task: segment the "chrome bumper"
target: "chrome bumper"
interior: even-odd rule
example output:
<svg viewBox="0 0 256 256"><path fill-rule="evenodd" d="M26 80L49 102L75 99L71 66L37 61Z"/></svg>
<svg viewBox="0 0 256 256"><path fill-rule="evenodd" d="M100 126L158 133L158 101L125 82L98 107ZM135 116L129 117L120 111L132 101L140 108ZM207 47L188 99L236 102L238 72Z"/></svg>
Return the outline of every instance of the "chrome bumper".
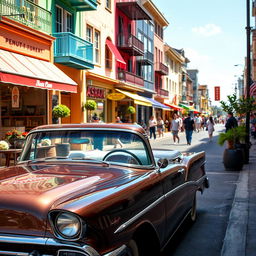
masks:
<svg viewBox="0 0 256 256"><path fill-rule="evenodd" d="M69 242L64 241L62 242L57 241L51 238L47 238L19 236L4 236L0 235L0 246L8 245L8 250L0 250L0 255L30 256L38 255L36 256L58 256L67 255L66 252L71 253L79 253L79 255L90 256L122 256L126 254L127 247L124 245L106 254L101 255L93 248L91 246L78 244L79 243ZM26 245L31 248L32 247L34 249L27 252L21 251L11 251L10 249L12 244L15 245L22 245L22 248L26 247ZM55 248L56 252L53 254L47 254L47 248ZM40 254L36 249L38 247L45 247L44 253Z"/></svg>

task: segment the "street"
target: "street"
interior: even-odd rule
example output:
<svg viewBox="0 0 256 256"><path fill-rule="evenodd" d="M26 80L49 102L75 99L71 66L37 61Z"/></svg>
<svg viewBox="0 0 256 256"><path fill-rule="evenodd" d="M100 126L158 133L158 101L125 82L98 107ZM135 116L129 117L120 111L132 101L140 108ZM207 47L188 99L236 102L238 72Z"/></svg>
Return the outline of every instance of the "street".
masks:
<svg viewBox="0 0 256 256"><path fill-rule="evenodd" d="M175 149L184 152L188 151L193 152L206 151L206 170L210 183L210 188L206 190L202 196L198 192L197 199L198 204L197 209L197 221L191 227L184 224L172 239L162 254L162 256L184 256L188 255L193 256L202 256L200 255L214 256L221 255L221 252L226 231L229 216L233 201L236 186L235 186L239 176L239 172L229 172L225 171L222 161L222 156L224 148L217 144L218 133L224 130L224 125L215 125L214 139L209 143L207 131L202 131L198 133L194 132L191 146L187 146L184 133L180 133L180 142L178 145L174 145L172 137L168 134L165 138L157 139L157 141L150 141L153 149L158 148Z"/></svg>

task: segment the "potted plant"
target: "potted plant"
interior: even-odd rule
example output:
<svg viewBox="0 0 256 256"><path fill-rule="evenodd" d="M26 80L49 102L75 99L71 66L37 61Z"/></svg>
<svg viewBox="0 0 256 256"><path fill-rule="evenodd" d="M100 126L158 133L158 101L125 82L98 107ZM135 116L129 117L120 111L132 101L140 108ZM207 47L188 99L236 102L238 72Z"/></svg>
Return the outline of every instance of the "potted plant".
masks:
<svg viewBox="0 0 256 256"><path fill-rule="evenodd" d="M223 158L223 162L226 169L227 170L241 170L243 166L245 157L244 154L244 150L241 148L237 147L237 143L238 144L244 141L246 136L246 131L244 126L240 126L230 129L226 132L220 133L218 140L218 143L223 146L226 141L227 143L227 147L224 151Z"/></svg>
<svg viewBox="0 0 256 256"><path fill-rule="evenodd" d="M58 123L58 119L61 118L62 118L70 116L70 110L66 105L61 104L57 105L52 109L52 116L54 120L55 118L54 123Z"/></svg>
<svg viewBox="0 0 256 256"><path fill-rule="evenodd" d="M97 110L97 103L93 100L87 100L85 104L83 106L83 110L86 109L89 111L89 121L91 122L92 117L91 116L91 111L95 110L96 108Z"/></svg>
<svg viewBox="0 0 256 256"><path fill-rule="evenodd" d="M130 114L135 114L136 112L136 111L135 107L131 106L130 105L127 109L127 113Z"/></svg>
<svg viewBox="0 0 256 256"><path fill-rule="evenodd" d="M13 129L5 133L5 140L12 146L10 147L18 148L22 148L23 144L24 144L27 133L28 132L22 132L16 129Z"/></svg>

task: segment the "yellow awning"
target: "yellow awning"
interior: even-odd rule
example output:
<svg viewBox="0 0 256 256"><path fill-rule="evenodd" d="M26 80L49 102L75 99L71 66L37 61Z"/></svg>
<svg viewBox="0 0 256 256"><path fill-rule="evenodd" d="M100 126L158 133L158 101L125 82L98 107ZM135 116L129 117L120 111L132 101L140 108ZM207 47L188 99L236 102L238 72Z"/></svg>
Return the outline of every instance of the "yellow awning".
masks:
<svg viewBox="0 0 256 256"><path fill-rule="evenodd" d="M121 89L117 89L115 90L127 96L128 97L133 99L135 104L139 105L148 106L152 106L152 103L150 101L143 97L137 94L126 91L120 90Z"/></svg>

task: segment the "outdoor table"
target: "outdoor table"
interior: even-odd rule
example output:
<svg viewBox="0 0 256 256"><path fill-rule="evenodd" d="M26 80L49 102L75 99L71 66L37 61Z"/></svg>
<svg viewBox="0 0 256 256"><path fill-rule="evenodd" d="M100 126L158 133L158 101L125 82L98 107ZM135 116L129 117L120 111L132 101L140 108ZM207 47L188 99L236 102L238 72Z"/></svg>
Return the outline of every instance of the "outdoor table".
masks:
<svg viewBox="0 0 256 256"><path fill-rule="evenodd" d="M14 155L14 165L16 165L17 159L17 158L20 154L22 150L23 149L9 149L7 150L0 150L0 153L4 154L5 158L5 164L7 167L10 166L11 155Z"/></svg>

